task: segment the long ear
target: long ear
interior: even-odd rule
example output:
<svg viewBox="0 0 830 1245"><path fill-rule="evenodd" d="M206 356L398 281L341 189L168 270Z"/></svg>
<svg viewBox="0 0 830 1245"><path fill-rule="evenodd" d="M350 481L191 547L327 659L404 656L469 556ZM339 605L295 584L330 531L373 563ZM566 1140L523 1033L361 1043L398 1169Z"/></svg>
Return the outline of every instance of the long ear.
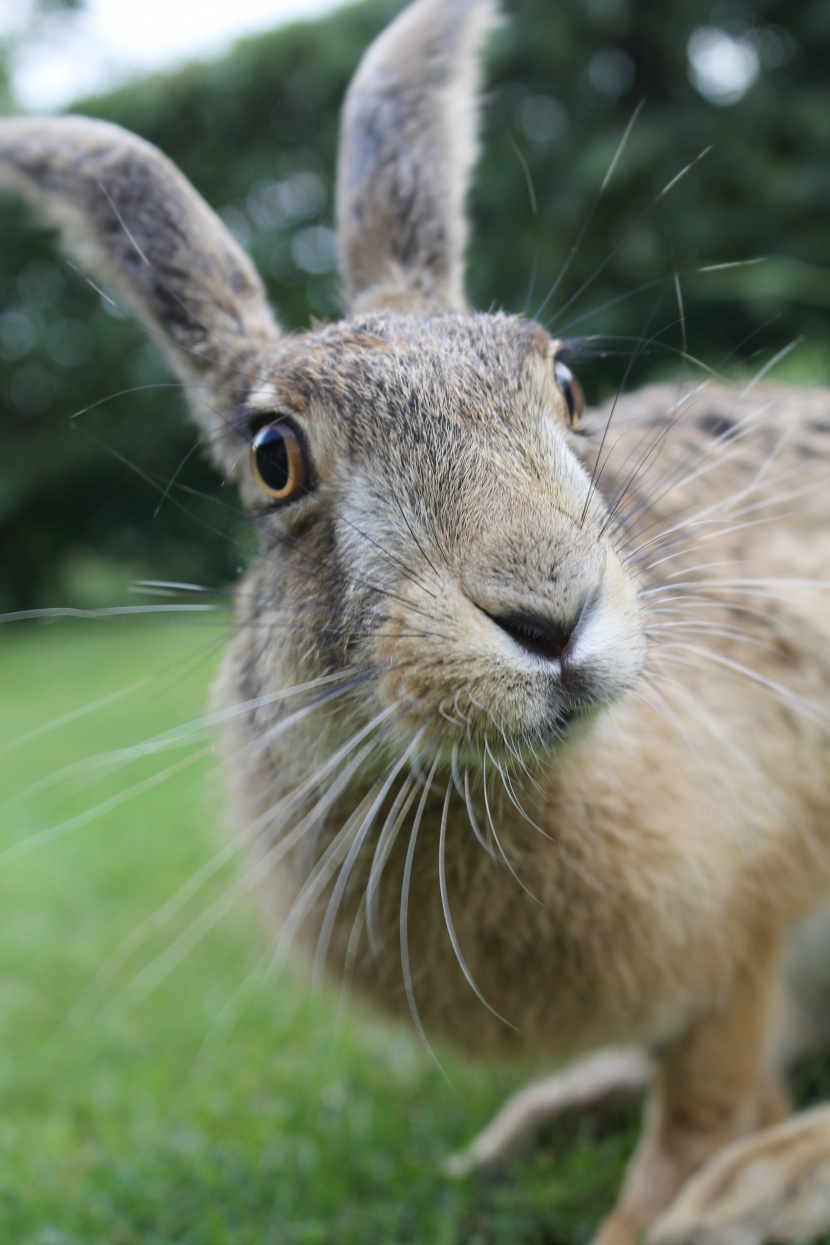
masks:
<svg viewBox="0 0 830 1245"><path fill-rule="evenodd" d="M496 0L417 0L370 46L349 89L344 109L338 173L337 219L342 270L357 309L396 306L459 309L464 308L463 269L467 228L464 203L469 175L477 150L478 53L484 36L497 20Z"/></svg>
<svg viewBox="0 0 830 1245"><path fill-rule="evenodd" d="M118 126L82 117L69 116L55 119L15 118L0 121L0 180L32 200L62 231L67 247L93 277L118 287L146 325L159 338L177 374L186 382L194 415L208 430L216 451L230 410L254 381L258 360L279 335L258 275L227 229L172 163L154 147Z"/></svg>

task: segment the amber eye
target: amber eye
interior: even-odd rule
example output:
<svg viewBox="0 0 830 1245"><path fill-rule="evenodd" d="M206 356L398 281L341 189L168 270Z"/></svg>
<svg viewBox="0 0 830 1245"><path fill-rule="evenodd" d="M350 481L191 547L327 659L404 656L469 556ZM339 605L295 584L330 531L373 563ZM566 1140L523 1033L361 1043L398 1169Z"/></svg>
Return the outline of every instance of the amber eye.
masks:
<svg viewBox="0 0 830 1245"><path fill-rule="evenodd" d="M581 386L576 378L567 366L561 360L557 360L554 365L555 376L566 403L570 428L579 429L581 416L584 408L584 398Z"/></svg>
<svg viewBox="0 0 830 1245"><path fill-rule="evenodd" d="M277 422L263 427L255 434L251 446L250 456L252 472L258 485L268 498L277 503L286 502L303 494L306 490L308 475L303 448L296 433L287 422Z"/></svg>

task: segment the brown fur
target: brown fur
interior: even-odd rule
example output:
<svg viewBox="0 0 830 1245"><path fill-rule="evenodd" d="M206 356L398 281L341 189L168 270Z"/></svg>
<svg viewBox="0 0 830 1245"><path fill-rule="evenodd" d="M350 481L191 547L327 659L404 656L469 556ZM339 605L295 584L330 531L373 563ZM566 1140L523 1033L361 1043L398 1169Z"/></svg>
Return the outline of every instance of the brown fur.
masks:
<svg viewBox="0 0 830 1245"><path fill-rule="evenodd" d="M279 933L392 1011L481 1055L530 1054L551 1062L614 1043L633 1043L654 1053L658 1066L644 1134L616 1208L597 1239L605 1245L632 1245L694 1173L735 1139L771 1124L783 1109L777 1054L792 980L807 979L794 931L819 910L830 889L830 733L828 394L775 386L649 390L623 399L613 412L614 452L596 462L608 411L595 413L593 439L574 435L554 366L562 345L520 317L466 314L461 291L465 180L473 153L474 51L494 12L486 0L418 0L369 52L348 97L341 154L338 228L354 308L344 322L280 338L248 263L198 197L156 152L122 132L78 119L5 123L0 130L0 161L125 288L148 322L163 329L178 371L224 386L210 409L193 406L213 449L259 518L263 551L238 587L237 629L218 694L238 710L227 729L226 758L236 820L246 828L264 903ZM267 509L247 463L252 431L272 414L291 417L311 455L312 490L284 509ZM770 1134L768 1161L787 1175L818 1153L805 1129ZM567 639L564 658L537 656L505 622L518 614ZM744 1240L727 1232L697 1237L691 1211L681 1231L655 1229L654 1242Z"/></svg>

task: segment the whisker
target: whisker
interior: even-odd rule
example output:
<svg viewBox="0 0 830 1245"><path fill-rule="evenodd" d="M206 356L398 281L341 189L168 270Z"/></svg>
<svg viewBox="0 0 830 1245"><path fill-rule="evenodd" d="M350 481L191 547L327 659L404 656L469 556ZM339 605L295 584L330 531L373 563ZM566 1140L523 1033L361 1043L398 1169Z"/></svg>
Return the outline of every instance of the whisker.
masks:
<svg viewBox="0 0 830 1245"><path fill-rule="evenodd" d="M752 390L763 378L779 362L794 350L803 341L803 337L798 337L780 350L762 367L751 381L747 384L742 392L742 397L746 397Z"/></svg>
<svg viewBox="0 0 830 1245"><path fill-rule="evenodd" d="M551 836L533 821L521 805L514 793L509 779L500 763L491 750L489 740L485 738L484 744L485 750L501 779L505 792L510 802L525 822L551 842ZM495 838L495 829L491 826Z"/></svg>
<svg viewBox="0 0 830 1245"><path fill-rule="evenodd" d="M131 799L154 788L212 754L212 748L208 746L172 765L160 773L152 775L100 803L93 808L40 831L0 852L0 862L9 865L48 844L52 844L86 826L127 803Z"/></svg>
<svg viewBox="0 0 830 1245"><path fill-rule="evenodd" d="M278 723L281 732L304 718L313 710L328 704L365 683L369 677L368 672L343 682L345 675L325 676L280 692L264 694L213 712L147 740L73 763L30 785L7 802L7 806L13 806L76 775L86 775L88 785L143 758L192 744L209 735L214 727L225 724L236 718L336 681L338 685Z"/></svg>
<svg viewBox="0 0 830 1245"><path fill-rule="evenodd" d="M46 723L13 737L0 747L0 755L4 755L16 748L34 741L53 731L107 707L149 685L155 676L149 675L133 682L124 687L61 715ZM4 616L0 616L1 622Z"/></svg>
<svg viewBox="0 0 830 1245"><path fill-rule="evenodd" d="M457 791L464 801L470 826L476 839L493 859L493 852L492 845L488 843L478 825L477 820L473 812L469 783L469 770L466 764L464 771L463 786L458 771L459 746L457 742L452 747L451 764L451 770L454 784Z"/></svg>
<svg viewBox="0 0 830 1245"><path fill-rule="evenodd" d="M170 923L220 870L232 860L239 850L239 844L229 840L218 852L191 875L182 886L148 917L138 925L118 944L101 965L66 1017L63 1028L76 1030L86 1024L99 1007L102 997L132 956L157 932Z"/></svg>
<svg viewBox="0 0 830 1245"><path fill-rule="evenodd" d="M128 999L132 1010L157 987L199 943L210 930L297 844L321 808L327 807L336 800L375 745L371 740L340 776L340 782L335 781L318 803L295 827L253 860L233 886L187 926L164 951L142 969L129 986L104 1011L112 1011ZM269 809L247 831L253 842L260 828L297 804L297 792L292 792L282 804ZM311 790L333 766L330 758L303 786ZM357 741L353 739L338 752L338 761L344 758ZM358 734L361 740L378 723L376 719ZM377 716L382 719L389 715L385 713Z"/></svg>
<svg viewBox="0 0 830 1245"><path fill-rule="evenodd" d="M708 154L712 148L708 147L679 171L660 191L637 218L634 223L619 242L610 250L591 275L558 310L556 314L546 325L550 330L557 321L582 295L596 280L640 227L654 208L678 183L694 167ZM637 112L631 122L635 120ZM642 107L642 102L638 107Z"/></svg>
<svg viewBox="0 0 830 1245"><path fill-rule="evenodd" d="M539 320L546 307L555 295L571 266L586 235L598 206L615 170L639 116L645 103L644 99L637 104L618 144L602 183L583 221L576 238L569 249L567 258L546 297L537 310L534 319ZM575 300L571 299L559 310L563 311ZM628 233L620 245L627 241L632 233ZM591 282L599 273L600 269L593 275Z"/></svg>
<svg viewBox="0 0 830 1245"><path fill-rule="evenodd" d="M399 938L403 983L410 1015L415 1029L423 1045L439 1069L447 1076L426 1035L416 1001L410 956L408 919L412 874L417 840L425 809L439 763L440 757L436 756L423 783L423 789L410 834L402 879L399 922Z"/></svg>
<svg viewBox="0 0 830 1245"><path fill-rule="evenodd" d="M815 703L784 685L754 669L723 654L694 645L677 641L671 641L661 644L661 653L670 653L677 654L688 653L725 669L736 675L759 685L782 702L802 712L808 719L825 726L830 724L830 715Z"/></svg>
<svg viewBox="0 0 830 1245"><path fill-rule="evenodd" d="M743 808L740 796L727 770L723 775L729 785L725 791L718 782L712 767L710 758L702 754L692 741L666 697L652 682L635 693L636 697L646 704L650 703L660 711L661 715L672 727L687 749L703 779L725 817L742 849L746 846L741 833ZM738 812L738 817L732 812L733 807Z"/></svg>
<svg viewBox="0 0 830 1245"><path fill-rule="evenodd" d="M156 614L182 614L211 612L217 610L218 606L211 604L178 604L148 605L104 607L87 609L75 607L48 607L8 612L0 615L0 623L28 621L51 621L57 619L94 619L121 616L130 616Z"/></svg>
<svg viewBox="0 0 830 1245"><path fill-rule="evenodd" d="M439 885L445 924L456 959L469 985L480 1002L498 1019L507 1026L517 1032L517 1028L494 1008L482 994L467 964L460 946L451 915L446 876L446 837L448 813L453 786L451 779L447 785L441 820L438 851Z"/></svg>
<svg viewBox="0 0 830 1245"><path fill-rule="evenodd" d="M376 793L358 829L340 870L331 894L317 942L314 965L317 972L321 971L326 959L329 945L341 902L355 863L373 827L376 817L398 776L420 744L420 735L416 735L382 780L378 781L373 789Z"/></svg>
<svg viewBox="0 0 830 1245"><path fill-rule="evenodd" d="M378 959L380 954L380 942L378 928L378 912L380 896L380 888L383 871L393 848L398 834L418 794L417 777L411 773L402 783L380 833L370 869L365 893L366 907L365 911L367 933L372 954Z"/></svg>

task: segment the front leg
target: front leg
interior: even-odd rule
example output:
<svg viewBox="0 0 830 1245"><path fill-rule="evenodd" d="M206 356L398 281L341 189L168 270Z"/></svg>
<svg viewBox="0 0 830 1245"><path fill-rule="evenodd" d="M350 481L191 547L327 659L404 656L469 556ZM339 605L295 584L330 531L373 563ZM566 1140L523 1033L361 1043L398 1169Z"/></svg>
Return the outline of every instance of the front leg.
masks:
<svg viewBox="0 0 830 1245"><path fill-rule="evenodd" d="M603 1049L567 1065L554 1075L533 1084L513 1095L467 1149L450 1157L444 1168L451 1176L465 1176L478 1169L494 1168L508 1160L522 1139L529 1134L537 1133L553 1121L571 1112L605 1111L640 1097L651 1083L654 1075L653 1061L645 1051L638 1048Z"/></svg>
<svg viewBox="0 0 830 1245"><path fill-rule="evenodd" d="M663 1052L646 1112L644 1133L630 1163L617 1205L594 1239L593 1245L633 1245L671 1202L687 1179L725 1144L783 1116L788 1109L783 1094L769 1079L764 1068L764 1049L776 962L773 947L765 954L756 947L756 960L738 976L728 1001L697 1020L678 1042Z"/></svg>

